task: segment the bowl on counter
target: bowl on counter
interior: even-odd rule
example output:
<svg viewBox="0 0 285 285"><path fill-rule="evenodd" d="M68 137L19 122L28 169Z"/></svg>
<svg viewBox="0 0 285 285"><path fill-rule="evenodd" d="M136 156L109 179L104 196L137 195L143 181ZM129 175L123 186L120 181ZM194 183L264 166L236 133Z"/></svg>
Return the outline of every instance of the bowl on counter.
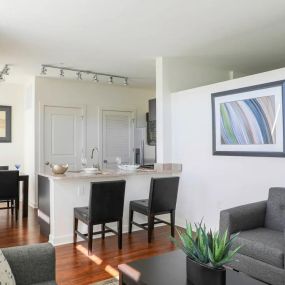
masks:
<svg viewBox="0 0 285 285"><path fill-rule="evenodd" d="M136 164L135 165L129 164L128 164L121 164L117 166L119 167L118 168L125 171L135 171L141 166Z"/></svg>
<svg viewBox="0 0 285 285"><path fill-rule="evenodd" d="M87 174L97 174L101 173L98 168L94 167L95 168L85 168L80 171Z"/></svg>
<svg viewBox="0 0 285 285"><path fill-rule="evenodd" d="M50 166L53 173L58 175L59 174L64 174L68 169L69 165L67 164L51 164Z"/></svg>

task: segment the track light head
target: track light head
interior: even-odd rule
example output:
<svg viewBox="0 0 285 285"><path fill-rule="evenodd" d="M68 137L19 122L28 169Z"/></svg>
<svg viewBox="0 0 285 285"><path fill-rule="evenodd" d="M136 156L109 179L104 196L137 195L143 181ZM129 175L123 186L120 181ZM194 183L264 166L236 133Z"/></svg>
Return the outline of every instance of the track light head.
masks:
<svg viewBox="0 0 285 285"><path fill-rule="evenodd" d="M8 65L5 65L4 69L3 70L3 74L5 75L9 75L9 71L10 69Z"/></svg>
<svg viewBox="0 0 285 285"><path fill-rule="evenodd" d="M60 69L60 77L64 77L64 70L62 69Z"/></svg>
<svg viewBox="0 0 285 285"><path fill-rule="evenodd" d="M93 81L98 82L99 81L97 75L98 74L94 74L93 79Z"/></svg>
<svg viewBox="0 0 285 285"><path fill-rule="evenodd" d="M128 78L124 78L124 86L127 86L128 84Z"/></svg>
<svg viewBox="0 0 285 285"><path fill-rule="evenodd" d="M77 77L78 80L82 80L82 73L79 71L76 73Z"/></svg>
<svg viewBox="0 0 285 285"><path fill-rule="evenodd" d="M113 84L113 78L114 77L110 76L108 82L108 84L111 84L109 85Z"/></svg>
<svg viewBox="0 0 285 285"><path fill-rule="evenodd" d="M42 66L41 75L46 75L47 73L47 69L44 65Z"/></svg>

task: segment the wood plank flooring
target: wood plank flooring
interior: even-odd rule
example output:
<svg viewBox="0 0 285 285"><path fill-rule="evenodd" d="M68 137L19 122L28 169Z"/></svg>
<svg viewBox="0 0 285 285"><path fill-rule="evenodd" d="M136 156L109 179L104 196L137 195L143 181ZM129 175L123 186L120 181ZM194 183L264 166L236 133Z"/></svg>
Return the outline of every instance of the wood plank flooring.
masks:
<svg viewBox="0 0 285 285"><path fill-rule="evenodd" d="M71 244L56 247L57 275L57 281L59 285L87 285L102 280L110 278L117 273L117 264L124 263L165 253L175 249L173 245L169 240L170 228L166 226L155 228L154 241L150 246L147 242L147 234L144 230L135 232L130 236L124 233L123 240L123 249L118 251L116 236L106 237L105 241L98 239L94 240L93 245L93 255L89 258L86 250L87 246L86 242L81 242L76 245ZM4 210L0 210L0 248L5 247L30 244L42 242L46 242L48 240L40 234L39 227L37 221L36 210L29 208L29 219L22 219L20 214L18 223L13 219L10 211Z"/></svg>

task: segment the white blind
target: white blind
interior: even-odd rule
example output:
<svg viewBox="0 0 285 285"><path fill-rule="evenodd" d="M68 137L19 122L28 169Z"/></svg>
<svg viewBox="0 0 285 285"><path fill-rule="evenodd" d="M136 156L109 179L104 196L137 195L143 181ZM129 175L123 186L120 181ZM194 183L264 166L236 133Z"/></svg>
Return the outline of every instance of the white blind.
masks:
<svg viewBox="0 0 285 285"><path fill-rule="evenodd" d="M132 148L131 143L131 133L132 129L131 125L132 121L132 116L131 112L106 111L103 115L103 121L104 119L103 128L103 140L104 158L110 163L115 163L116 157L120 157L124 163L130 162L131 148Z"/></svg>

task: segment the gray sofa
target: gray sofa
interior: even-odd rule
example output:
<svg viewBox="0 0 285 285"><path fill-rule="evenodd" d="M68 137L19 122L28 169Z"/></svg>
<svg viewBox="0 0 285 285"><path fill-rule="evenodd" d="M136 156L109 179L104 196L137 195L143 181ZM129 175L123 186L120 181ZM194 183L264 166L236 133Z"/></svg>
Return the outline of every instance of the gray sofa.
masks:
<svg viewBox="0 0 285 285"><path fill-rule="evenodd" d="M242 246L234 261L229 265L237 270L245 273L257 279L273 285L285 285L284 257L285 241L284 233L285 223L285 188L270 188L268 200L241 206L222 211L220 214L220 231L223 232L228 229L229 235L239 232L238 236L234 243L234 246Z"/></svg>
<svg viewBox="0 0 285 285"><path fill-rule="evenodd" d="M47 243L39 244L25 246L21 246L1 249L9 264L13 273L17 285L56 285L55 278L55 252L54 248L51 244Z"/></svg>

